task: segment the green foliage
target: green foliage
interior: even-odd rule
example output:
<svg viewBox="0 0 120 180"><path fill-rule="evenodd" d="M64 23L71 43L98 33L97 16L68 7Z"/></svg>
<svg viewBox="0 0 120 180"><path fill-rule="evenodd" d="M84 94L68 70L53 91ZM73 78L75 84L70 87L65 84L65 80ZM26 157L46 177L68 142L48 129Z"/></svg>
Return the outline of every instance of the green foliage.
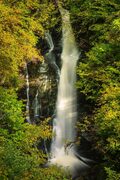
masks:
<svg viewBox="0 0 120 180"><path fill-rule="evenodd" d="M3 88L0 88L0 107L1 105L0 113L1 117L0 122L0 128L1 126L0 133L0 178L3 179L11 179L9 180L16 179L32 179L37 180L35 179L42 180L47 179L49 180L56 179L56 177L59 179L67 179L62 170L61 171L54 167L43 168L42 166L46 163L47 159L47 158L43 151L40 147L40 145L43 139L50 139L51 137L51 129L49 125L48 124L48 120L45 121L38 126L37 125L33 125L26 123L24 123L24 119L22 114L22 110L23 106L22 102L17 100L17 96L14 90L7 90Z"/></svg>
<svg viewBox="0 0 120 180"><path fill-rule="evenodd" d="M120 148L120 120L119 122L120 117L120 113L119 109L120 103L120 91L119 87L114 85L115 86L110 86L106 88L104 92L102 94L100 101L100 108L97 108L97 109L94 116L94 120L95 124L97 127L96 131L97 137L97 145L100 151L102 151L104 154L104 159L109 163L110 167L116 171L116 173L119 168L119 164L120 160L119 158Z"/></svg>
<svg viewBox="0 0 120 180"><path fill-rule="evenodd" d="M26 180L31 179L36 180L49 179L47 180L58 179L62 179L66 180L67 175L63 171L55 167L51 167L43 168L43 167L47 161L47 157L43 150L46 148L41 145L43 141L51 138L51 128L48 124L48 119L38 125L25 123L24 112L25 108L22 101L18 100L17 94L15 90L20 86L18 86L23 77L21 76L20 72L25 66L26 62L39 60L43 60L40 49L38 49L39 44L41 38L44 38L45 29L46 30L56 25L58 21L55 16L57 12L54 5L52 1L45 0L38 1L40 0L21 0L17 1L11 0L1 0L0 3L0 86L0 130L0 179L18 180L22 179Z"/></svg>
<svg viewBox="0 0 120 180"><path fill-rule="evenodd" d="M38 0L36 0L33 2L30 0L22 1L16 1L8 0L10 1L1 0L0 3L0 84L2 85L6 83L6 84L10 86L13 79L19 79L19 68L23 66L24 66L25 62L28 61L37 59L42 60L43 58L40 52L36 47L40 37L43 37L44 33L44 27L49 27L50 22L50 19L53 23L52 22L50 26L53 26L55 20L51 20L51 16L53 11L54 11L54 7L53 3L46 1L40 4Z"/></svg>
<svg viewBox="0 0 120 180"><path fill-rule="evenodd" d="M119 80L120 71L119 70L119 59L118 59L120 55L117 47L113 45L109 44L99 43L101 44L95 44L95 46L89 50L90 51L86 53L86 57L85 61L80 63L78 68L77 71L80 77L80 79L77 83L77 87L80 89L83 94L88 95L86 98L88 99L95 100L95 102L103 90L105 86L106 86L112 83L117 83ZM116 52L116 57L115 55Z"/></svg>
<svg viewBox="0 0 120 180"><path fill-rule="evenodd" d="M1 106L0 113L0 118L1 116L0 123L0 127L5 129L12 133L13 132L22 128L22 124L24 121L24 120L22 116L22 110L23 106L22 102L17 100L17 96L15 92L12 90L7 90L3 88L0 88L0 108Z"/></svg>
<svg viewBox="0 0 120 180"><path fill-rule="evenodd" d="M107 179L105 180L119 180L120 178L120 173L115 172L117 171L111 170L111 169L106 167L105 169L107 174Z"/></svg>
<svg viewBox="0 0 120 180"><path fill-rule="evenodd" d="M87 106L90 111L85 113L83 123L79 125L81 131L86 131L90 134L93 140L93 144L102 154L104 162L104 167L106 167L107 179L119 179L119 169L120 137L120 120L119 122L120 114L119 110L120 94L119 80L120 74L120 50L120 17L120 3L116 0L94 0L76 1L75 4L71 1L67 0L69 1L65 1L71 12L72 22L75 34L77 38L78 44L81 50L81 55L80 62L77 69L78 79L76 85L80 92L81 97L84 97L84 101L83 108Z"/></svg>
<svg viewBox="0 0 120 180"><path fill-rule="evenodd" d="M58 12L52 1L44 0L22 0L18 1L10 0L1 0L0 3L0 85L7 87L10 89L0 88L0 128L0 173L1 179L25 179L42 180L46 179L50 180L59 179L70 179L70 177L61 170L55 167L41 168L46 162L47 158L40 146L43 139L51 139L51 128L48 124L47 120L39 124L39 126L25 123L22 111L24 107L22 101L18 100L16 92L12 88L18 86L20 77L19 70L24 67L26 62L35 60L37 59L42 60L43 58L40 51L37 47L42 36L43 38L45 29L49 29L56 25L60 22L60 18L55 16ZM78 0L74 1L70 0L66 0L62 1L59 1L61 5L70 10L71 20L79 48L81 49L81 55L80 62L77 69L78 80L76 85L80 92L81 97L84 97L84 101L83 108L87 106L90 112L83 113L84 122L79 124L79 131L90 131L94 147L101 152L103 159L103 165L107 175L106 179L112 180L116 180L120 179L119 169L120 137L120 123L119 118L120 114L119 110L120 94L119 81L120 71L119 72L120 63L120 4L118 0Z"/></svg>

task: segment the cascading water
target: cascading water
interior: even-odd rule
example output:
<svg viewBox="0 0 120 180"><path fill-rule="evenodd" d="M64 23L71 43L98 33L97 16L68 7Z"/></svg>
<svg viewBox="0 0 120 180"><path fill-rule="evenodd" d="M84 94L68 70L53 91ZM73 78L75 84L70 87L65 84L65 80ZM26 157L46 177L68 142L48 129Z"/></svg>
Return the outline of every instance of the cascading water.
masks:
<svg viewBox="0 0 120 180"><path fill-rule="evenodd" d="M50 49L49 50L47 54L45 56L47 60L48 58L48 63L53 67L56 73L56 74L57 78L56 76L57 82L59 80L60 72L59 68L56 63L56 60L54 52L53 54L54 46L53 41L50 33L48 32L46 32L45 35L45 37L49 46Z"/></svg>
<svg viewBox="0 0 120 180"><path fill-rule="evenodd" d="M45 33L45 37L49 45L50 49L49 50L49 54L52 50L53 52L54 46L53 41L50 33L49 32L49 31Z"/></svg>
<svg viewBox="0 0 120 180"><path fill-rule="evenodd" d="M26 62L26 91L27 97L26 110L26 119L28 123L31 123L30 118L30 114L29 103L30 105L29 96L29 80L28 67Z"/></svg>
<svg viewBox="0 0 120 180"><path fill-rule="evenodd" d="M38 89L35 96L34 109L34 117L35 119L40 117L40 107L38 99Z"/></svg>
<svg viewBox="0 0 120 180"><path fill-rule="evenodd" d="M52 148L52 152L55 156L56 154L58 149L64 148L65 144L68 143L72 142L75 140L75 136L74 129L76 118L77 113L76 110L76 101L75 82L75 73L76 65L79 55L75 42L75 41L72 29L70 24L69 15L68 11L61 9L61 13L63 22L63 49L61 57L62 61L62 66L58 90L57 107L57 115L55 120L54 123L53 131L55 131L55 137L53 141Z"/></svg>
<svg viewBox="0 0 120 180"><path fill-rule="evenodd" d="M57 111L56 118L54 119L53 126L53 138L51 148L51 156L50 163L52 164L56 164L59 166L67 167L73 170L75 166L83 165L84 163L79 160L75 155L75 148L70 148L69 144L70 145L74 144L75 138L75 125L77 116L76 103L76 93L75 89L76 73L76 64L79 57L79 53L77 49L73 32L70 22L70 16L68 11L62 8L60 8L60 12L62 17L62 22L63 44L63 48L61 57L62 61L62 67L61 71L59 84L58 89L58 94L56 107Z"/></svg>

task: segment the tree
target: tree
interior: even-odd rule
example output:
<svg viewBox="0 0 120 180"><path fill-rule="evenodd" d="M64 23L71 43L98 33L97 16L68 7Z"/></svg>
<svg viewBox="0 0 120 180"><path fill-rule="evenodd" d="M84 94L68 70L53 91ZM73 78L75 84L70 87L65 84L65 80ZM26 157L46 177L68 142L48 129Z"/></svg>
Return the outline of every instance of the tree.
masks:
<svg viewBox="0 0 120 180"><path fill-rule="evenodd" d="M1 0L0 3L0 57L0 78L1 76L0 83L1 85L5 84L10 85L13 79L19 79L19 68L24 66L25 62L31 61L37 59L42 60L43 58L40 52L40 49L37 49L36 45L38 44L39 38L44 36L45 27L50 23L51 16L53 9L54 11L54 6L51 2L45 1L39 4L39 0L35 0L33 3L31 0L22 1L22 0L18 2L19 1L8 0L10 1Z"/></svg>
<svg viewBox="0 0 120 180"><path fill-rule="evenodd" d="M31 61L42 60L43 58L40 51L37 46L40 42L40 38L43 38L45 30L51 27L55 24L55 19L52 17L55 12L54 9L55 9L54 4L50 1L45 0L43 1L35 0L34 2L30 0L22 0L18 1L10 0L1 0L0 3L0 86L1 84L0 91L0 136L0 179L32 179L37 180L52 179L66 179L64 173L55 167L42 168L47 161L47 157L43 145L41 145L44 139L51 139L51 128L48 123L48 119L38 125L32 125L25 122L24 111L24 106L22 101L18 100L17 91L19 89L20 73L19 71L24 67L27 62Z"/></svg>
<svg viewBox="0 0 120 180"><path fill-rule="evenodd" d="M50 166L52 167L43 168L43 165L47 162L47 158L44 152L44 147L39 146L43 140L44 139L50 139L51 137L51 129L47 122L48 121L41 122L39 126L26 123L24 123L24 120L22 112L23 105L22 102L17 100L17 96L15 92L12 90L7 90L0 88L0 107L1 105L0 113L1 117L0 128L1 126L0 133L0 175L1 179L36 179L41 180L46 178L47 179L52 179L50 178L56 179L56 177L59 179L67 179L63 172L64 171L59 170L55 167Z"/></svg>

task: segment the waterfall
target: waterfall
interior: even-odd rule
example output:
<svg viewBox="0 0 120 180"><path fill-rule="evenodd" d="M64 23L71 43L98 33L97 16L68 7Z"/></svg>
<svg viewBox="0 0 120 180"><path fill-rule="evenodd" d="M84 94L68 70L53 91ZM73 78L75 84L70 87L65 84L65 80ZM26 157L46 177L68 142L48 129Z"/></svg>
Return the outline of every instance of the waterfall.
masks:
<svg viewBox="0 0 120 180"><path fill-rule="evenodd" d="M63 36L62 43L62 47L63 47L61 56L62 62L62 67L61 71L59 84L58 89L57 103L56 104L57 113L53 123L53 138L51 148L51 158L50 163L52 164L56 164L60 166L67 167L71 168L72 171L77 164L77 166L81 163L82 165L85 163L80 162L80 161L76 156L74 145L76 135L75 132L75 125L77 116L76 103L76 92L75 88L76 74L76 66L79 55L78 49L77 49L73 32L70 22L70 16L68 11L62 8L60 8L60 12L62 17L62 32Z"/></svg>
<svg viewBox="0 0 120 180"><path fill-rule="evenodd" d="M28 67L27 62L26 65L26 93L27 97L26 110L26 119L28 123L31 123L30 118L30 112L29 108L30 104L29 97L29 80Z"/></svg>
<svg viewBox="0 0 120 180"><path fill-rule="evenodd" d="M45 56L48 61L48 62L52 67L55 71L56 73L56 80L58 81L59 80L60 72L59 68L56 63L56 60L55 55L53 51L54 50L54 46L52 38L50 33L49 32L49 31L45 33L45 37L47 42L49 46L49 50L47 54Z"/></svg>
<svg viewBox="0 0 120 180"><path fill-rule="evenodd" d="M64 146L68 143L73 142L75 139L75 132L74 128L76 120L77 113L76 110L76 96L75 87L76 73L76 65L79 55L75 42L74 34L73 33L70 22L69 12L61 8L61 12L63 24L62 23L63 31L63 48L61 56L62 62L62 67L60 76L60 80L58 88L57 106L56 107L57 111L57 115L55 120L54 121L54 125L53 129L55 136L52 146L52 153L56 156L57 152L58 154L59 149L63 148L64 150Z"/></svg>
<svg viewBox="0 0 120 180"><path fill-rule="evenodd" d="M37 118L39 118L40 114L40 107L38 99L38 89L35 96L34 109L34 116L35 120Z"/></svg>
<svg viewBox="0 0 120 180"><path fill-rule="evenodd" d="M54 47L53 41L50 33L49 32L49 31L45 33L45 37L47 41L50 48L49 51L49 53L53 51Z"/></svg>

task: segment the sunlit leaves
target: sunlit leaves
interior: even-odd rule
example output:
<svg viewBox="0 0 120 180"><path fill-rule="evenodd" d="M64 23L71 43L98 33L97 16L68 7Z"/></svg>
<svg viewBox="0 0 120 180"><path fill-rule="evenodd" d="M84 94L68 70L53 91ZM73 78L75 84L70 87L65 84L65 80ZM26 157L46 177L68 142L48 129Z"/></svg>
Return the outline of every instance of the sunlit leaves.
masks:
<svg viewBox="0 0 120 180"><path fill-rule="evenodd" d="M0 128L1 126L0 133L0 177L3 179L38 179L44 180L45 176L47 178L46 179L59 177L57 178L60 179L64 177L63 172L53 167L45 169L41 167L42 165L46 163L47 157L44 152L43 152L45 148L43 144L41 143L44 139L46 140L51 138L51 129L48 123L50 119L46 119L43 123L42 121L39 125L25 123L24 120L22 112L23 105L22 102L17 100L17 96L15 92L11 89L12 90L7 90L3 88L0 88L0 95L1 93L0 100Z"/></svg>
<svg viewBox="0 0 120 180"><path fill-rule="evenodd" d="M120 173L118 173L114 170L111 169L107 167L105 167L105 170L108 176L107 176L106 180L114 180L112 179L119 180L120 178Z"/></svg>
<svg viewBox="0 0 120 180"><path fill-rule="evenodd" d="M119 179L119 174L117 174L119 163L120 137L120 113L119 109L120 105L120 89L119 85L120 69L120 20L120 3L116 0L99 0L91 1L87 0L83 1L77 2L77 7L74 7L74 5L70 6L71 13L76 35L78 38L78 44L82 50L82 54L79 65L77 69L78 77L77 87L78 87L82 97L83 96L85 100L83 106L88 106L92 113L86 112L84 119L84 124L82 128L89 133L91 132L91 136L96 143L94 145L102 154L106 164L111 168L106 170L108 175L108 179ZM89 120L90 124L87 123L85 119ZM83 43L81 43L81 38L82 40ZM90 126L90 130L88 129ZM94 134L94 138L92 137Z"/></svg>
<svg viewBox="0 0 120 180"><path fill-rule="evenodd" d="M120 88L116 86L109 86L111 87L107 87L105 91L103 93L101 99L101 107L97 112L95 119L95 121L98 127L98 133L101 134L102 137L105 137L105 141L107 140L108 145L105 145L105 149L106 148L114 152L114 151L118 149L119 151L120 145L120 140L119 142L120 134L120 120L119 122L120 114L119 108L120 92Z"/></svg>
<svg viewBox="0 0 120 180"><path fill-rule="evenodd" d="M1 78L0 80L0 84L2 84L6 83L10 85L11 83L11 79L17 78L18 80L19 72L19 68L24 66L25 62L28 61L32 61L37 59L42 60L43 58L41 55L40 50L36 46L38 42L40 37L43 37L44 33L44 27L54 26L51 24L50 26L51 18L51 14L53 10L54 12L54 7L53 3L46 1L45 0L43 4L38 2L40 1L36 0L34 2L29 0L23 1L8 1L2 0L0 3L0 61L0 74Z"/></svg>
<svg viewBox="0 0 120 180"><path fill-rule="evenodd" d="M17 97L15 92L12 90L10 90L8 91L2 88L0 88L0 95L1 93L0 100L0 107L1 107L0 111L1 119L0 126L5 129L9 129L7 130L11 132L14 131L15 131L21 128L21 124L25 121L24 120L22 116L22 109L23 105L21 101L17 101Z"/></svg>

